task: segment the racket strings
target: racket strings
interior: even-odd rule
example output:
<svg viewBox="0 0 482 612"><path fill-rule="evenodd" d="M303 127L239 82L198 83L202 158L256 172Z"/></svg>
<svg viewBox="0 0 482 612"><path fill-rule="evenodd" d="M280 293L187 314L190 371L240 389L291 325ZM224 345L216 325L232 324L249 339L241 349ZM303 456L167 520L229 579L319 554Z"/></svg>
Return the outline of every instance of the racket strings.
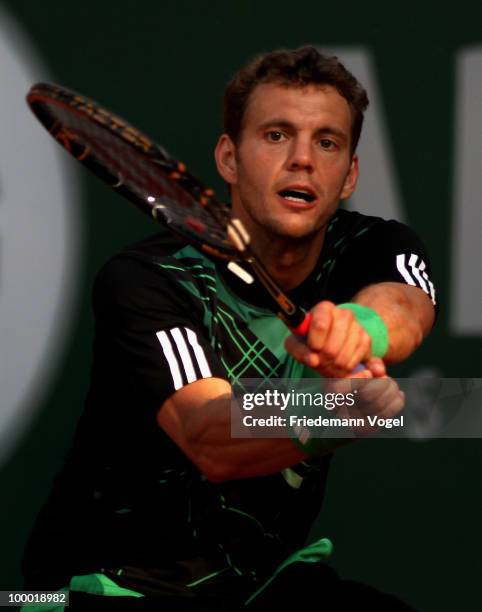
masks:
<svg viewBox="0 0 482 612"><path fill-rule="evenodd" d="M107 169L113 177L112 186L118 188L125 185L141 200L155 206L162 214L170 225L184 227L187 221L191 231L200 234L208 234L211 240L224 245L227 243L226 224L229 217L229 209L223 205L219 205L219 211L212 202L212 191L198 185L179 163L158 158L154 159L140 153L128 142L124 142L122 138L80 114L71 112L61 107L55 107L55 112L62 127L56 136L63 146L73 153L77 143L76 156L79 161L89 162L88 157L93 158L103 167ZM199 201L203 196L209 198L203 206ZM186 219L186 208L190 213Z"/></svg>

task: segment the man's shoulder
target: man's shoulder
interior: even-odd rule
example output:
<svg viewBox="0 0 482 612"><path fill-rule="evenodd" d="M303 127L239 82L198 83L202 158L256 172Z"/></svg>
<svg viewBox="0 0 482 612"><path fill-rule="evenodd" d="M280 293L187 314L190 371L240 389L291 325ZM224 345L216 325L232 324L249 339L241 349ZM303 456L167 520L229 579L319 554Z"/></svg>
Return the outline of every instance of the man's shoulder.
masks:
<svg viewBox="0 0 482 612"><path fill-rule="evenodd" d="M339 253L364 248L370 243L376 243L380 249L383 244L393 244L399 242L420 243L419 237L409 226L395 219L385 219L381 217L363 214L356 211L348 211L341 208L332 219L328 228L327 241L327 249Z"/></svg>
<svg viewBox="0 0 482 612"><path fill-rule="evenodd" d="M334 224L327 237L323 263L324 285L328 298L337 303L351 300L358 291L371 284L387 282L394 282L418 286L433 298L433 287L430 280L431 268L427 251L423 242L415 231L405 224L393 219L388 220L355 212L341 211L333 220Z"/></svg>
<svg viewBox="0 0 482 612"><path fill-rule="evenodd" d="M209 276L214 277L214 263L203 254L182 240L165 231L161 231L138 242L128 245L109 258L98 271L93 285L93 296L94 310L98 306L122 307L137 310L153 304L170 303L180 305L197 297L207 295L210 283Z"/></svg>
<svg viewBox="0 0 482 612"><path fill-rule="evenodd" d="M362 232L363 233L369 229L376 228L381 231L386 230L390 230L390 228L403 228L407 227L402 223L394 219L387 219L377 216L369 215L355 211L351 211L343 209L339 209L332 219L329 226L330 231L333 230L337 233L349 233L355 235Z"/></svg>
<svg viewBox="0 0 482 612"><path fill-rule="evenodd" d="M192 260L207 267L214 267L214 263L202 252L189 244L186 240L176 235L164 228L163 230L134 243L128 245L113 255L109 261L114 261L130 259L141 263L156 264L175 259L182 263Z"/></svg>
<svg viewBox="0 0 482 612"><path fill-rule="evenodd" d="M115 285L120 281L123 286L132 284L139 285L150 278L162 276L174 278L178 277L182 278L185 274L192 275L192 270L214 268L214 263L202 253L183 240L165 230L126 246L111 256L98 271L96 283L109 283Z"/></svg>

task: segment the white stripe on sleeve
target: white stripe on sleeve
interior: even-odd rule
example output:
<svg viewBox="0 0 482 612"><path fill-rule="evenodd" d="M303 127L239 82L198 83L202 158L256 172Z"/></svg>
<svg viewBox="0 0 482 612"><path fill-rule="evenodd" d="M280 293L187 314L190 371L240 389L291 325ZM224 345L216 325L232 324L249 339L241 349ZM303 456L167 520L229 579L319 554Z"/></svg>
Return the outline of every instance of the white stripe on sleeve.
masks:
<svg viewBox="0 0 482 612"><path fill-rule="evenodd" d="M425 264L421 259L421 263L417 267L416 263L419 257L415 254L411 254L409 262L409 266L410 266L414 277L418 280L420 286L427 295L429 292L428 288L419 270L423 270L425 268Z"/></svg>
<svg viewBox="0 0 482 612"><path fill-rule="evenodd" d="M431 282L427 273L425 270L426 269L426 265L424 261L422 261L420 266L419 267L422 276L428 285L430 290L426 292L429 293L429 294L434 305L436 304L435 291L435 289L433 283Z"/></svg>
<svg viewBox="0 0 482 612"><path fill-rule="evenodd" d="M212 374L204 352L198 341L196 334L192 330L185 328L187 335L189 341L194 351L198 365L202 374L203 378L210 377L212 376Z"/></svg>
<svg viewBox="0 0 482 612"><path fill-rule="evenodd" d="M158 331L156 335L160 343L165 356L169 366L175 390L179 389L183 386L183 382L177 359L174 353L172 345L166 332L164 331Z"/></svg>
<svg viewBox="0 0 482 612"><path fill-rule="evenodd" d="M175 341L179 352L186 375L188 384L198 379L197 378L196 374L189 350L187 346L184 338L180 329L177 327L170 330L171 334Z"/></svg>
<svg viewBox="0 0 482 612"><path fill-rule="evenodd" d="M397 268L400 273L405 280L409 285L416 286L415 282L408 271L405 265L405 254L399 254L396 258L396 262Z"/></svg>

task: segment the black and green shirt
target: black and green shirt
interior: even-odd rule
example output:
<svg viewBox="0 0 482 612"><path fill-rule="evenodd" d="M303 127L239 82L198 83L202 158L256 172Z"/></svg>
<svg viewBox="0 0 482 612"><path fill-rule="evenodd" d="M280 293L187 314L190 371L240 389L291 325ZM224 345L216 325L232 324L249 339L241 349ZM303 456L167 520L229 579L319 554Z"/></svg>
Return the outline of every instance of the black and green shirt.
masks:
<svg viewBox="0 0 482 612"><path fill-rule="evenodd" d="M245 284L226 269L226 263L213 260L164 232L122 251L103 267L95 282L93 301L96 324L91 384L72 450L35 525L23 563L28 588L50 590L65 586L73 575L103 572L123 586L142 593L155 595L209 593L247 593L293 551L302 546L322 504L329 459L300 465L273 475L215 484L206 479L155 422L162 403L182 386L201 378L217 376L236 384L243 378L301 378L311 374L284 351L283 344L288 332L283 323L266 309L260 287ZM420 287L436 302L426 251L414 233L401 223L339 210L329 225L320 259L311 275L288 295L307 310L322 300L344 303L369 284L387 281L406 283Z"/></svg>

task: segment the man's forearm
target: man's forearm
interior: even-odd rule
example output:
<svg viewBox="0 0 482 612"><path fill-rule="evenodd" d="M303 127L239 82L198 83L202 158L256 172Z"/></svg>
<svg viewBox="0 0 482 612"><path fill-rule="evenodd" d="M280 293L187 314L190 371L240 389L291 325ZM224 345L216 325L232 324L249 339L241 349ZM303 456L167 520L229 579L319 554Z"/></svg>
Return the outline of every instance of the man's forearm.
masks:
<svg viewBox="0 0 482 612"><path fill-rule="evenodd" d="M389 342L388 349L383 360L388 363L397 363L408 357L421 343L432 327L434 319L434 308L428 296L418 288L396 283L380 283L363 289L353 298L353 302L372 308L383 320L387 327Z"/></svg>
<svg viewBox="0 0 482 612"><path fill-rule="evenodd" d="M220 379L204 379L181 389L172 398L167 400L158 414L158 423L208 479L214 482L271 474L302 461L307 456L298 449L289 438L283 439L252 439L231 437L231 401L230 384Z"/></svg>

